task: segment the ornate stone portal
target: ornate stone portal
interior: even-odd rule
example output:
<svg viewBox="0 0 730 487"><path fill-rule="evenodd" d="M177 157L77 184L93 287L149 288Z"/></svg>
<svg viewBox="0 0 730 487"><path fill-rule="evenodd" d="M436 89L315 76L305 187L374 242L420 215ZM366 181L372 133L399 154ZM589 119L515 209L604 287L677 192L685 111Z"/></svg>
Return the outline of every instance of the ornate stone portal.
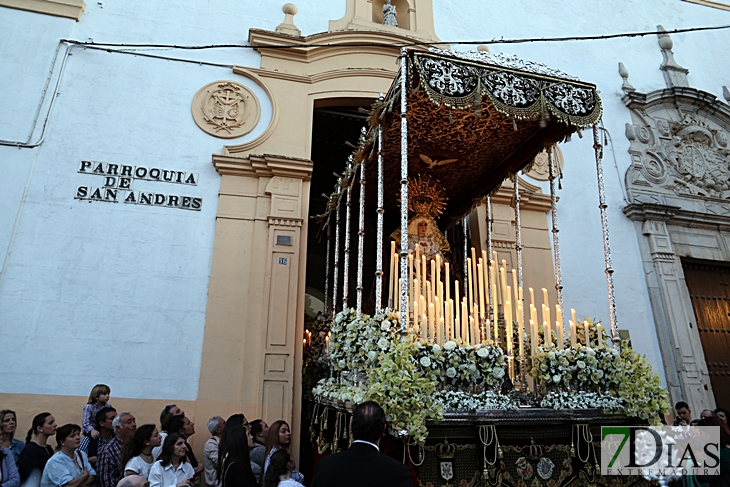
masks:
<svg viewBox="0 0 730 487"><path fill-rule="evenodd" d="M659 42L665 61L659 68L664 72L667 88L646 94L637 92L628 82L628 71L620 64L619 71L624 81L624 102L631 111L632 123L626 123L626 136L630 141L631 165L625 174L629 203L623 212L635 222L646 273L648 288L672 402L686 400L694 407L707 407L715 404L702 346L680 259L687 258L730 262L730 152L728 145L730 126L730 106L720 101L712 94L689 87L686 76L688 71L675 63L671 52L672 42L659 25Z"/></svg>

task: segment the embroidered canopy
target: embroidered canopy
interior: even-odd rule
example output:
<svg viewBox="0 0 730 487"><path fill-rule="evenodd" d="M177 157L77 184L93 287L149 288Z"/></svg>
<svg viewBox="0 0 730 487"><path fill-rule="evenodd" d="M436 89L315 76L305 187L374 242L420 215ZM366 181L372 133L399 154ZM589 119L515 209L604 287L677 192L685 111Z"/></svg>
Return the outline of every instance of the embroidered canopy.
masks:
<svg viewBox="0 0 730 487"><path fill-rule="evenodd" d="M472 51L461 52L432 49L428 51L408 50L407 107L409 176L428 175L442 186L449 203L439 222L442 228L449 227L470 211L486 195L497 188L506 177L524 168L547 146L563 140L581 128L592 126L601 119L601 102L594 85L544 65L506 55ZM401 156L400 76L398 76L383 101L374 104L369 121L369 129L355 154L351 171L343 179L343 187L348 185L360 162L365 160L367 181L377 182L377 133L382 128L385 210L395 210L399 207ZM366 189L367 206L374 206L377 196L377 184L369 184ZM332 200L331 209L337 207Z"/></svg>

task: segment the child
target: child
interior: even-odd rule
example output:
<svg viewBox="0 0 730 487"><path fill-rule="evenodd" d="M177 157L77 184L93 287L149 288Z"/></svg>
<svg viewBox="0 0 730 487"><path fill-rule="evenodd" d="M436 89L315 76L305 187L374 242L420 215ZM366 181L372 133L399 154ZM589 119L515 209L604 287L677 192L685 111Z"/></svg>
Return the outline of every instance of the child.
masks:
<svg viewBox="0 0 730 487"><path fill-rule="evenodd" d="M263 487L303 487L302 484L292 478L292 472L294 469L294 463L289 453L283 449L279 449L271 456L269 465L264 478Z"/></svg>
<svg viewBox="0 0 730 487"><path fill-rule="evenodd" d="M93 388L90 394L87 405L84 407L83 412L82 427L84 435L89 435L94 439L98 438L99 433L95 428L95 418L98 411L105 407L113 407L109 402L110 390L109 386L102 384L96 384Z"/></svg>

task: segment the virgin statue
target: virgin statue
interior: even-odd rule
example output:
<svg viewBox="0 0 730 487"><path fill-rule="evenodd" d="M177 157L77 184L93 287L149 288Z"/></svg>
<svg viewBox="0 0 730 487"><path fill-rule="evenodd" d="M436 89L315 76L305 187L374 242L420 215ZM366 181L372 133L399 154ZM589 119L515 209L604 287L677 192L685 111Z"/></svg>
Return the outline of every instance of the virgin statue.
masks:
<svg viewBox="0 0 730 487"><path fill-rule="evenodd" d="M437 183L427 177L423 178L419 176L409 181L409 208L415 215L408 220L408 253L414 253L425 256L428 261L440 255L442 263L446 261L446 253L450 251L450 246L446 238L439 228L434 218L442 213L447 199L439 188ZM396 230L392 235L397 247L400 247L400 230Z"/></svg>

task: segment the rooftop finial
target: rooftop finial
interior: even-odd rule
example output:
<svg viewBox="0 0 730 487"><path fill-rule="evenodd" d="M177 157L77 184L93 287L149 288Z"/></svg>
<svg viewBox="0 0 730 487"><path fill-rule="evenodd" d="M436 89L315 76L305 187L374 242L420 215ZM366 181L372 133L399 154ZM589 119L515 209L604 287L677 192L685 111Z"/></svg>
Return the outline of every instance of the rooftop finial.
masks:
<svg viewBox="0 0 730 487"><path fill-rule="evenodd" d="M679 87L689 87L687 76L689 70L678 65L674 59L672 50L673 46L673 42L666 30L662 25L657 25L658 37L658 42L661 49L664 60L660 67L664 75L665 82L668 88Z"/></svg>
<svg viewBox="0 0 730 487"><path fill-rule="evenodd" d="M293 19L298 11L297 7L291 3L287 3L283 5L282 10L285 14L285 18L283 22L276 27L276 32L298 37L301 37L301 32L296 26Z"/></svg>
<svg viewBox="0 0 730 487"><path fill-rule="evenodd" d="M636 90L628 81L629 73L625 66L622 62L618 62L618 71L623 80L622 86L622 90L627 94Z"/></svg>
<svg viewBox="0 0 730 487"><path fill-rule="evenodd" d="M727 102L730 103L730 91L727 86L723 86L723 95Z"/></svg>

